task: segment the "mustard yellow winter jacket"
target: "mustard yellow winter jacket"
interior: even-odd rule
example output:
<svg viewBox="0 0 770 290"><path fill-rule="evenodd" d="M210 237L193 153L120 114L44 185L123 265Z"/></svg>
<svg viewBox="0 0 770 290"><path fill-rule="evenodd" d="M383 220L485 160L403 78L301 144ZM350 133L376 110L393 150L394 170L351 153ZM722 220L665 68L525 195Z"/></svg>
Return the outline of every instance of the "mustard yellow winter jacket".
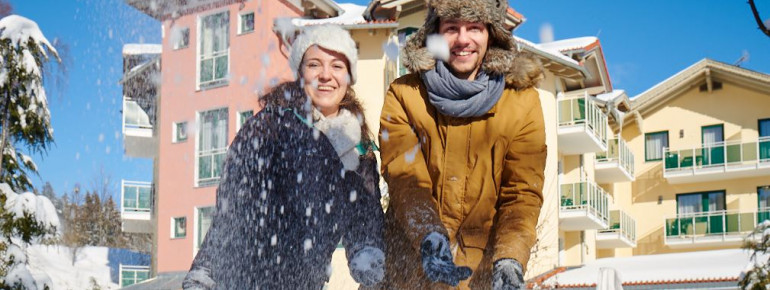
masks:
<svg viewBox="0 0 770 290"><path fill-rule="evenodd" d="M526 267L536 236L535 229L543 200L542 192L546 154L544 121L537 90L531 88L519 91L508 85L496 105L484 116L469 118L456 118L442 115L429 103L426 89L418 74L413 73L400 78L393 82L387 91L381 116L380 142L382 163L382 173L389 186L390 202L386 215L385 230L387 274L384 288L401 289L434 288L423 276L419 250L422 239L432 231L446 234L450 239L457 264L472 267L478 285L490 285L492 263L503 258L513 258Z"/></svg>

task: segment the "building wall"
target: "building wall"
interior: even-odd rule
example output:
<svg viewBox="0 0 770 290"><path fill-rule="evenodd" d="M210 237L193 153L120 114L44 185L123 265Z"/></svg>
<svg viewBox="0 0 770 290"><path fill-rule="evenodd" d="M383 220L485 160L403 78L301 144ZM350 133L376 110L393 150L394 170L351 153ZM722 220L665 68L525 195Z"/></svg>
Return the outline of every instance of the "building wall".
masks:
<svg viewBox="0 0 770 290"><path fill-rule="evenodd" d="M228 107L228 145L236 133L239 112L247 110L258 111L258 93L281 80L291 79L292 75L287 62L279 51L278 39L272 32L273 18L279 16L298 16L284 4L261 5L261 1L247 1L191 15L185 15L173 20L163 22L162 82L160 98L158 178L156 182L157 234L157 272L185 271L189 268L195 253L196 218L195 211L197 207L214 206L216 185L201 187L194 185L195 174L197 129L196 112ZM229 70L230 76L227 85L199 91L196 87L199 38L198 34L199 16L229 10ZM187 26L190 30L189 47L177 50L173 49L171 41L172 29ZM255 11L255 32L237 35L239 12ZM172 217L187 217L186 238L171 239L171 221ZM188 121L188 140L178 143L172 143L173 123Z"/></svg>
<svg viewBox="0 0 770 290"><path fill-rule="evenodd" d="M559 233L557 229L558 225L559 196L558 185L558 148L557 144L556 99L552 92L540 89L538 91L543 112L546 131L547 157L544 177L543 196L544 202L541 210L536 228L538 236L537 242L533 247L531 256L527 267L526 280L537 275L553 269L558 266L558 249Z"/></svg>
<svg viewBox="0 0 770 290"><path fill-rule="evenodd" d="M359 56L357 68L358 73L357 82L354 86L357 96L363 105L368 126L375 137L379 131L379 121L380 115L384 101L384 95L385 91L389 85L385 83L385 72L387 60L383 48L383 44L387 42L391 33L391 29L357 29L351 31L351 35L358 45L359 52Z"/></svg>
<svg viewBox="0 0 770 290"><path fill-rule="evenodd" d="M669 143L673 150L699 147L701 143L701 126L724 124L724 140L752 141L758 137L758 119L770 118L770 95L723 82L723 89L711 92L700 92L697 85L644 116L643 133L636 122L623 127L623 137L628 141L628 145L635 154L636 170L636 181L630 185L630 214L636 218L637 224L638 247L633 251L634 255L641 255L725 248L736 248L736 245L704 248L697 247L671 248L664 245L664 218L675 216L677 211L676 194L718 190L725 190L726 210L734 210L751 212L757 210L757 186L770 184L766 176L762 177L725 180L684 184L670 184L663 176L663 161L645 162L644 132L655 132L669 130ZM684 134L680 139L680 129Z"/></svg>

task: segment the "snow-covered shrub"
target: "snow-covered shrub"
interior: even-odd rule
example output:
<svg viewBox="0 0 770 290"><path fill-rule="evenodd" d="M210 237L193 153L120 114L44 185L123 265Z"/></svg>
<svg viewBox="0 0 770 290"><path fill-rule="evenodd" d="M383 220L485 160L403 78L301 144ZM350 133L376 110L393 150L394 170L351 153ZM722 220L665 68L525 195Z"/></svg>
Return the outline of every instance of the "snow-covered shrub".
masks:
<svg viewBox="0 0 770 290"><path fill-rule="evenodd" d="M769 275L770 269L770 262L768 254L768 250L770 247L770 220L765 220L756 227L752 233L748 235L744 242L743 248L752 252L750 260L745 269L740 275L738 283L742 289L766 289L770 288L770 279Z"/></svg>

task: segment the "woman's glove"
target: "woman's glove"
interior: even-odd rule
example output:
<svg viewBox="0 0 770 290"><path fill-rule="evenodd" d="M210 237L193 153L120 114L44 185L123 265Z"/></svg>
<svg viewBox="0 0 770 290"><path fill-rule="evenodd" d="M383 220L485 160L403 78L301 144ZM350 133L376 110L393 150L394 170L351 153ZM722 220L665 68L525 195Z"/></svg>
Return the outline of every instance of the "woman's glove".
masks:
<svg viewBox="0 0 770 290"><path fill-rule="evenodd" d="M356 282L365 286L371 286L380 282L381 282L384 276L384 262L385 258L382 250L372 247L367 246L355 253L349 262L349 266L351 275Z"/></svg>

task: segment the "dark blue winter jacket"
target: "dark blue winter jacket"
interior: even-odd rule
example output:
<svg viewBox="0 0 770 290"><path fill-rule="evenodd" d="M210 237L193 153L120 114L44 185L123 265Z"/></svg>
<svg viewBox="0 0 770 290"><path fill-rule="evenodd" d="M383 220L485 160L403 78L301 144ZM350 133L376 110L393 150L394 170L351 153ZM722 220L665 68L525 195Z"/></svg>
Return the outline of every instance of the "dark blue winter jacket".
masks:
<svg viewBox="0 0 770 290"><path fill-rule="evenodd" d="M306 98L297 83L286 83L277 87L273 92L264 97L266 107L244 124L229 148L216 198L216 209L212 224L183 284L185 288L247 289L320 289L328 279L332 254L341 240L349 257L365 246L383 249L382 238L383 213L380 204L379 179L376 160L371 152L362 156L357 172L346 172L333 146L323 134L306 124L299 116L306 115Z"/></svg>

